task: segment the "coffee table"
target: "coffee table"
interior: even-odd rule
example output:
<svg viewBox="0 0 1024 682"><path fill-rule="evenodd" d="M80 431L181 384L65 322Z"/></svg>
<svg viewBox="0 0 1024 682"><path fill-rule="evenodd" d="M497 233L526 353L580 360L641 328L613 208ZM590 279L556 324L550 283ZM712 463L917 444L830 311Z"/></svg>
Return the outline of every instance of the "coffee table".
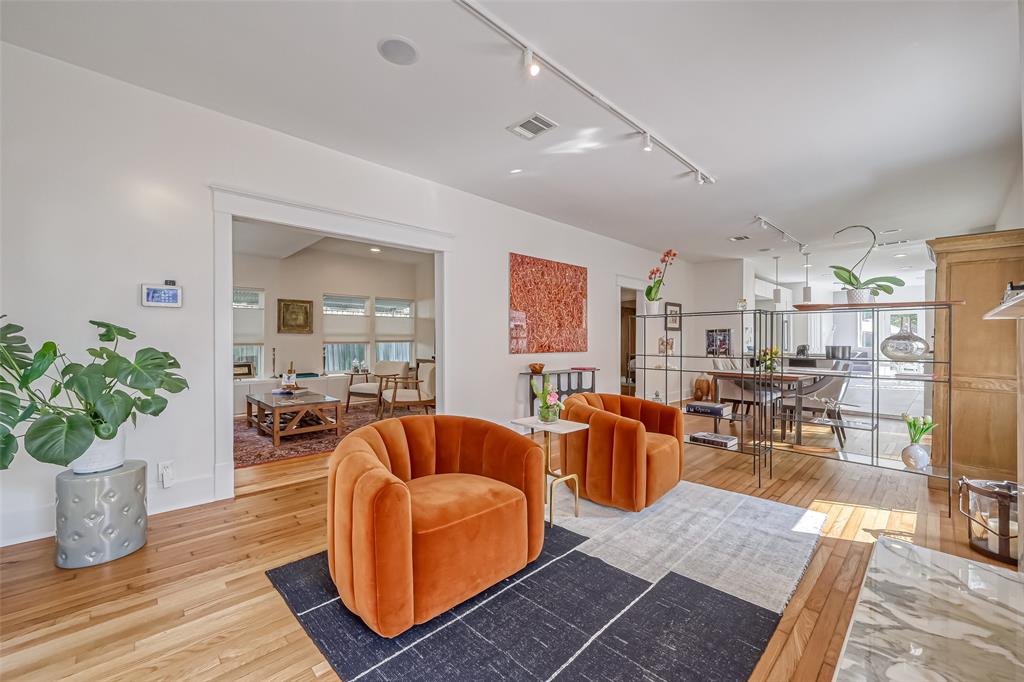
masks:
<svg viewBox="0 0 1024 682"><path fill-rule="evenodd" d="M270 393L248 395L246 403L247 422L262 432L272 437L274 446L279 446L282 437L320 431L336 430L338 436L342 436L342 423L340 419L340 399L310 392L288 395L277 395ZM325 410L334 412L333 418L323 414ZM270 418L270 425L266 424L268 414Z"/></svg>
<svg viewBox="0 0 1024 682"><path fill-rule="evenodd" d="M543 422L536 416L511 420L513 424L544 432L545 456L545 475L555 477L550 483L546 491L546 500L549 506L549 525L553 527L554 509L554 488L557 483L572 481L575 498L575 516L579 518L579 476L575 473L563 475L561 471L557 471L552 468L551 449L551 434L564 435L590 428L588 424L565 420L558 420L554 422Z"/></svg>

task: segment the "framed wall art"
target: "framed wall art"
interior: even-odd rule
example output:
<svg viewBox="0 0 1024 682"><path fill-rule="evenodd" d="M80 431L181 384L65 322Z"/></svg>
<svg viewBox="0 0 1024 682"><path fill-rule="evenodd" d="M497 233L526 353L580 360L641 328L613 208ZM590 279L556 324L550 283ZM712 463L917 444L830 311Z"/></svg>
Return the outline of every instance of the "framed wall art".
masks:
<svg viewBox="0 0 1024 682"><path fill-rule="evenodd" d="M277 299L277 333L313 334L313 301L309 300L283 299Z"/></svg>
<svg viewBox="0 0 1024 682"><path fill-rule="evenodd" d="M587 325L587 269L583 267L514 253L509 253L509 352L513 354L565 352L585 352L588 348Z"/></svg>
<svg viewBox="0 0 1024 682"><path fill-rule="evenodd" d="M665 327L665 331L681 331L682 318L681 317L682 307L680 303L666 302L664 307L666 316Z"/></svg>

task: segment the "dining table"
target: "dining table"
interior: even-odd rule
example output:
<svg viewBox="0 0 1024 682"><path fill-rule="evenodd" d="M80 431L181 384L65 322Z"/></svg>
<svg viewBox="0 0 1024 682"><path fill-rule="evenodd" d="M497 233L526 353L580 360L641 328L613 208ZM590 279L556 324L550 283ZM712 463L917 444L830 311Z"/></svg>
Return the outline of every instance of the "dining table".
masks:
<svg viewBox="0 0 1024 682"><path fill-rule="evenodd" d="M832 370L815 369L802 373L772 373L758 372L757 382L778 384L784 390L793 390L793 394L796 418L795 423L795 444L802 444L802 424L803 396L798 389L798 385L804 382L812 382L820 375L845 375L849 374ZM742 372L735 370L713 370L706 373L712 377L714 384L714 395L719 395L718 384L719 380L740 381L754 381L754 370ZM769 424L769 433L774 428L774 424Z"/></svg>

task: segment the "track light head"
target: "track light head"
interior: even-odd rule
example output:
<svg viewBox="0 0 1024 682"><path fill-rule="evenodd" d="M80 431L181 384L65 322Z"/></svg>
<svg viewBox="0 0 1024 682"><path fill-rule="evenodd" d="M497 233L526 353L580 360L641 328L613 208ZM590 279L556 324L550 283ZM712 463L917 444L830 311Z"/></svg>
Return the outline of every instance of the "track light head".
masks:
<svg viewBox="0 0 1024 682"><path fill-rule="evenodd" d="M642 134L642 147L643 151L648 152L652 151L653 147L651 137L647 131Z"/></svg>
<svg viewBox="0 0 1024 682"><path fill-rule="evenodd" d="M527 48L524 52L524 67L531 77L536 77L540 71L540 66L535 59L532 49Z"/></svg>
<svg viewBox="0 0 1024 682"><path fill-rule="evenodd" d="M699 186L700 185L704 185L706 181L706 179L704 175L699 171L695 171L696 175L696 180Z"/></svg>

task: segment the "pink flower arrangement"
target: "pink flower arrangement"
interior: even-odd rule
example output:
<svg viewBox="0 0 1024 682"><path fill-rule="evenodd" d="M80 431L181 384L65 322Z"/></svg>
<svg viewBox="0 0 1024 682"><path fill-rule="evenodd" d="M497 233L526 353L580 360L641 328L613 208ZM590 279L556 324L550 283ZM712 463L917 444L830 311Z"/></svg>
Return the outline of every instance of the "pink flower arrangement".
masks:
<svg viewBox="0 0 1024 682"><path fill-rule="evenodd" d="M648 278L651 283L646 287L645 294L648 301L656 301L660 300L660 290L663 284L668 267L673 264L678 256L678 252L672 249L665 250L659 260L660 264L665 267L656 266L649 271Z"/></svg>

